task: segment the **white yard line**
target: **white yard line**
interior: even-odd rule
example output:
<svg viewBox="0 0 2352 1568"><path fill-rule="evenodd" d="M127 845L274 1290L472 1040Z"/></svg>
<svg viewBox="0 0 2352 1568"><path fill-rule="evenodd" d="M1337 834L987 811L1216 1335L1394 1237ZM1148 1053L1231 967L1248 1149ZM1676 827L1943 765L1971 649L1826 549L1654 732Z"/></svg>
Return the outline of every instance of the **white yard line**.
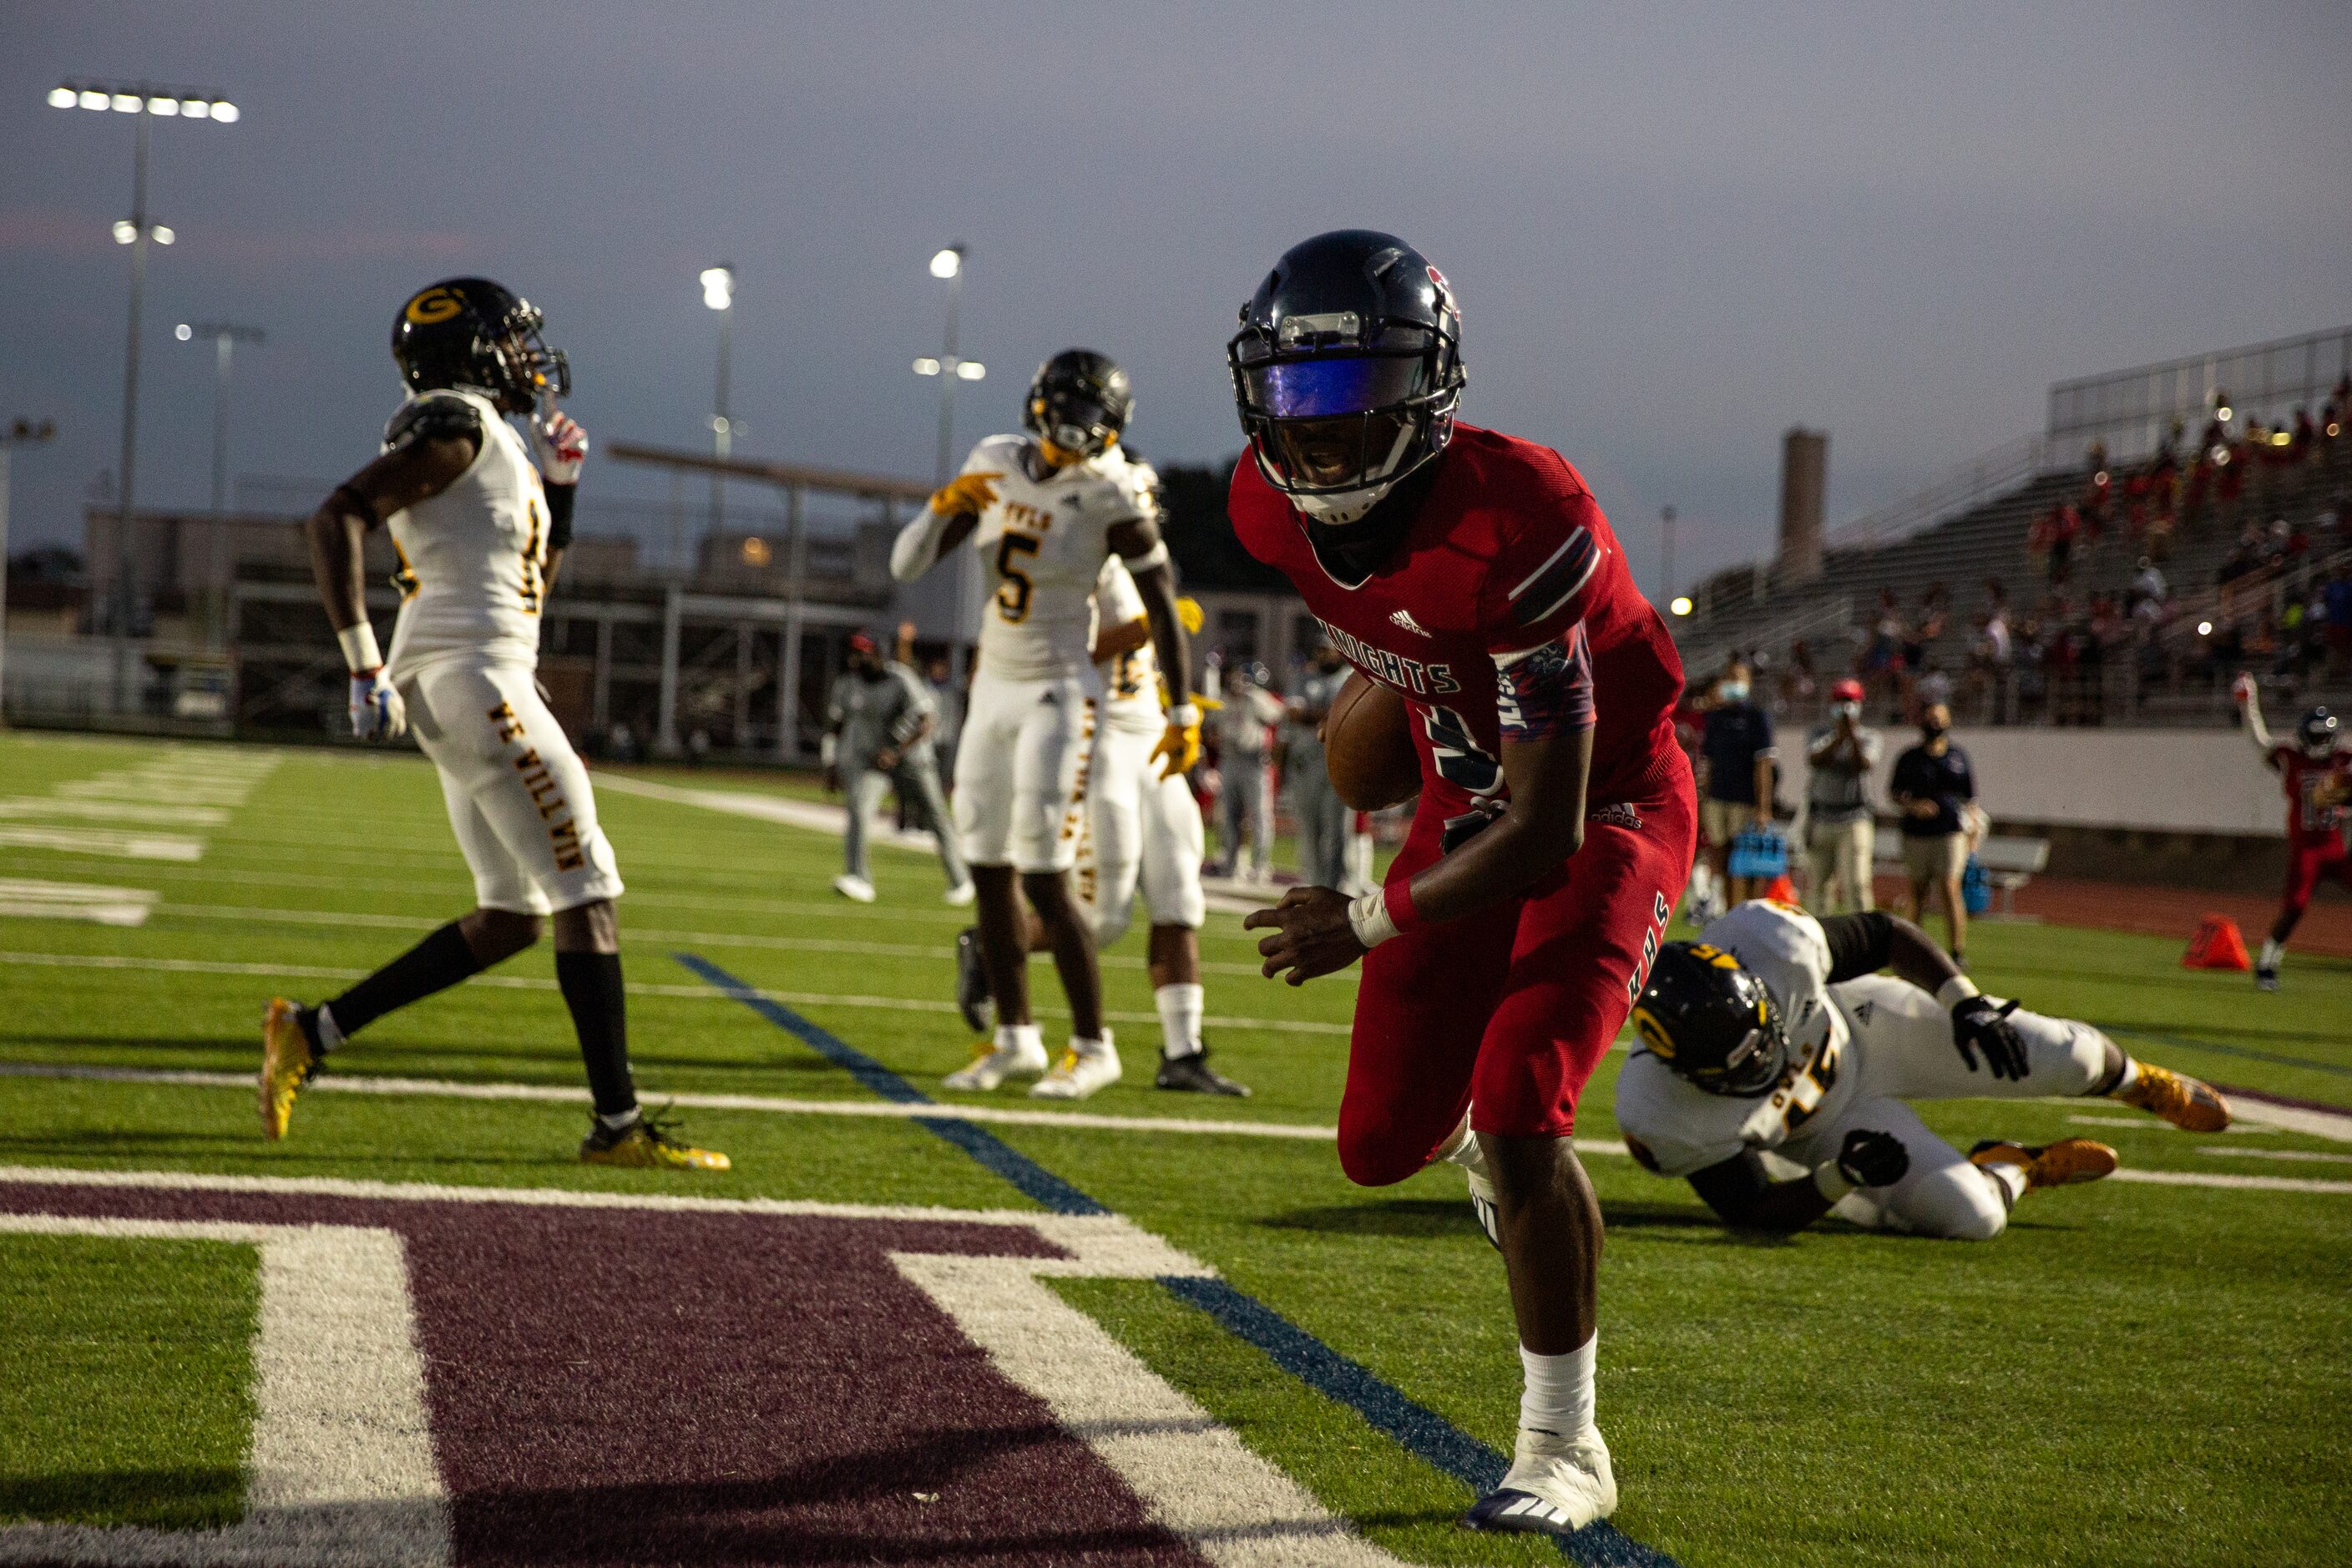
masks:
<svg viewBox="0 0 2352 1568"><path fill-rule="evenodd" d="M2109 1179L2123 1182L2179 1186L2256 1190L2288 1193L2352 1194L2352 1182L2210 1173L2188 1173L2126 1168L2116 1171Z"/></svg>
<svg viewBox="0 0 2352 1568"><path fill-rule="evenodd" d="M2199 1145L2196 1152L2214 1157L2242 1159L2258 1159L2288 1162L2352 1164L2352 1154L2292 1150L2255 1149L2242 1147Z"/></svg>
<svg viewBox="0 0 2352 1568"><path fill-rule="evenodd" d="M144 958L115 954L66 954L0 951L0 964L301 979L352 980L369 973L358 968L210 960ZM953 1002L854 994L807 993L761 989L756 994L794 1007L840 1007L953 1016L957 1010ZM1345 1037L1351 1031L1348 1024L1211 1016L1203 1023L1213 1028ZM732 1000L734 996L706 985L630 982L628 994L701 1000ZM478 975L465 984L512 989L555 990L556 983L550 977ZM1103 1016L1112 1023L1158 1024L1158 1013L1108 1008ZM1032 1009L1042 1017L1065 1018L1067 1011L1040 1005Z"/></svg>
<svg viewBox="0 0 2352 1568"><path fill-rule="evenodd" d="M1220 1119L1134 1116L958 1103L910 1103L686 1091L675 1093L647 1091L648 1101L690 1109L893 1120L931 1119L1003 1125L1074 1127L1117 1131L1235 1136L1323 1142L1336 1140L1336 1127ZM315 1079L304 1091L394 1097L436 1097L479 1100L587 1105L591 1099L584 1089L507 1082L476 1082L329 1073ZM229 1089L250 1095L256 1082L252 1074L198 1070L40 1064L0 1063L0 1077Z"/></svg>
<svg viewBox="0 0 2352 1568"><path fill-rule="evenodd" d="M0 826L0 847L30 848L91 857L194 862L203 856L205 841L189 836L89 828Z"/></svg>
<svg viewBox="0 0 2352 1568"><path fill-rule="evenodd" d="M259 1252L261 1300L253 1349L255 1415L247 1459L247 1517L221 1530L181 1531L32 1523L0 1526L0 1562L140 1564L379 1564L437 1568L452 1556L447 1498L432 1453L424 1383L403 1244L395 1233L373 1227L144 1220L0 1213L0 1232L221 1241L256 1246Z"/></svg>

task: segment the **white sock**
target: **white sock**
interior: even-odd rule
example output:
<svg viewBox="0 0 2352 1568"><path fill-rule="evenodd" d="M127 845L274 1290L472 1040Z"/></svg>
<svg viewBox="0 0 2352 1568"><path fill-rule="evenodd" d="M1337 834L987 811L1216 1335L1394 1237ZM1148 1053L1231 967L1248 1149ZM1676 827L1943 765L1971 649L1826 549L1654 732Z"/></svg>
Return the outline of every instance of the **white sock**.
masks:
<svg viewBox="0 0 2352 1568"><path fill-rule="evenodd" d="M2116 1081L2106 1092L2110 1097L2121 1095L2135 1084L2139 1075L2139 1064L2126 1053L2124 1058L2123 1070Z"/></svg>
<svg viewBox="0 0 2352 1568"><path fill-rule="evenodd" d="M1172 1060L1197 1054L1203 1048L1201 1036L1205 1003L1205 986L1197 983L1175 983L1159 987L1154 994L1155 1004L1163 1026L1163 1053Z"/></svg>
<svg viewBox="0 0 2352 1568"><path fill-rule="evenodd" d="M1471 1128L1469 1115L1465 1112L1462 1122L1433 1155L1431 1163L1448 1162L1482 1175L1487 1174L1482 1146Z"/></svg>
<svg viewBox="0 0 2352 1568"><path fill-rule="evenodd" d="M1520 1347L1525 1380L1520 1415L1521 1426L1570 1437L1593 1424L1595 1400L1594 1383L1597 1332L1576 1350L1560 1354L1542 1355Z"/></svg>
<svg viewBox="0 0 2352 1568"><path fill-rule="evenodd" d="M598 1114L597 1121L610 1131L620 1131L634 1124L641 1119L641 1107L633 1106L625 1111L613 1115Z"/></svg>
<svg viewBox="0 0 2352 1568"><path fill-rule="evenodd" d="M1041 1056L1044 1051L1041 1027L1033 1023L1025 1025L1000 1026L996 1033L996 1050L1016 1050L1024 1056Z"/></svg>
<svg viewBox="0 0 2352 1568"><path fill-rule="evenodd" d="M1092 1038L1072 1036L1069 1042L1070 1048L1083 1058L1099 1058L1112 1052L1112 1031L1106 1026L1100 1038Z"/></svg>
<svg viewBox="0 0 2352 1568"><path fill-rule="evenodd" d="M2005 1210L2012 1207L2028 1188L2028 1173L2023 1165L2004 1159L1978 1167L2001 1189Z"/></svg>
<svg viewBox="0 0 2352 1568"><path fill-rule="evenodd" d="M316 1011L315 1023L320 1051L329 1051L341 1047L345 1042L346 1037L334 1018L330 1005L322 1003Z"/></svg>
<svg viewBox="0 0 2352 1568"><path fill-rule="evenodd" d="M2284 953L2284 944L2274 938L2265 938L2261 948L2257 967L2263 970L2276 969Z"/></svg>

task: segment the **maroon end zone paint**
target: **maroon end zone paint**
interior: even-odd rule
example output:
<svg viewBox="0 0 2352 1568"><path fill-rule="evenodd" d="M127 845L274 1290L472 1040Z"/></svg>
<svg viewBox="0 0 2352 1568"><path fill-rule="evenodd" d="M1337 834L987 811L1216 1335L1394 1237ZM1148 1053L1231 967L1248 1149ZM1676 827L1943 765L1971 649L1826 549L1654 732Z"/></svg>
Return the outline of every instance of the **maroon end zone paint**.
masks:
<svg viewBox="0 0 2352 1568"><path fill-rule="evenodd" d="M999 1374L947 1316L889 1263L890 1251L1041 1257L1061 1254L1034 1232L1007 1226L139 1188L0 1184L0 1211L97 1216L362 1225L396 1230L407 1246L436 1457L450 1496L457 1563L466 1564L908 1563L1199 1564L1191 1547L1150 1521L1126 1484L1034 1397Z"/></svg>

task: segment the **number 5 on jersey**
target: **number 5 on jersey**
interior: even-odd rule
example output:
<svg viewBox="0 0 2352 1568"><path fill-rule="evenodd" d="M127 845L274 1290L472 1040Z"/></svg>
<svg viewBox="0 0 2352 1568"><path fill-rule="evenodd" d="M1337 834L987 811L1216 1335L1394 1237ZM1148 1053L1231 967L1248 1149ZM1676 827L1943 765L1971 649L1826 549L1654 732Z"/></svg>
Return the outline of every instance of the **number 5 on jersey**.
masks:
<svg viewBox="0 0 2352 1568"><path fill-rule="evenodd" d="M1002 618L1009 624L1021 624L1029 615L1034 589L1033 581L1017 563L1017 557L1034 557L1040 549L1040 540L1035 536L1008 530L1001 536L994 566L1001 579L994 599Z"/></svg>

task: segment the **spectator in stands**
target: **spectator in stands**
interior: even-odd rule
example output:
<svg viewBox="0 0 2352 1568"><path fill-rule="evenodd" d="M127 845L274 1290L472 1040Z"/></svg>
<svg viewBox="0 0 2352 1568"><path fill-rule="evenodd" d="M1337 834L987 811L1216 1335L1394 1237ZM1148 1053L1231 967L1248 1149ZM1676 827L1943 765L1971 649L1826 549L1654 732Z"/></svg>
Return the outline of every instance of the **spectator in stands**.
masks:
<svg viewBox="0 0 2352 1568"><path fill-rule="evenodd" d="M2352 567L2338 563L2321 586L2328 675L2331 680L2341 680L2352 672Z"/></svg>
<svg viewBox="0 0 2352 1568"><path fill-rule="evenodd" d="M1883 752L1880 734L1862 723L1864 688L1851 678L1834 683L1831 720L1808 734L1807 843L1811 906L1816 913L1865 912L1874 908L1874 823L1867 788Z"/></svg>
<svg viewBox="0 0 2352 1568"><path fill-rule="evenodd" d="M1949 739L1950 713L1940 704L1925 711L1920 723L1921 742L1897 757L1891 779L1891 796L1901 816L1905 866L1910 891L1910 919L1923 928L1930 890L1940 895L1948 915L1948 952L1955 963L1965 966L1966 913L1961 889L1969 845L1962 808L1974 801L1977 793L1969 757Z"/></svg>
<svg viewBox="0 0 2352 1568"><path fill-rule="evenodd" d="M2153 600L2160 604L2168 597L2168 585L2163 574L2149 555L2141 555L2129 584L2129 591L2135 600Z"/></svg>
<svg viewBox="0 0 2352 1568"><path fill-rule="evenodd" d="M1731 840L1742 831L1770 826L1775 754L1770 716L1751 700L1749 665L1737 661L1728 667L1716 688L1717 703L1706 714L1702 738L1702 826L1717 874L1726 880L1733 904L1755 895L1748 879L1730 879L1728 867Z"/></svg>

